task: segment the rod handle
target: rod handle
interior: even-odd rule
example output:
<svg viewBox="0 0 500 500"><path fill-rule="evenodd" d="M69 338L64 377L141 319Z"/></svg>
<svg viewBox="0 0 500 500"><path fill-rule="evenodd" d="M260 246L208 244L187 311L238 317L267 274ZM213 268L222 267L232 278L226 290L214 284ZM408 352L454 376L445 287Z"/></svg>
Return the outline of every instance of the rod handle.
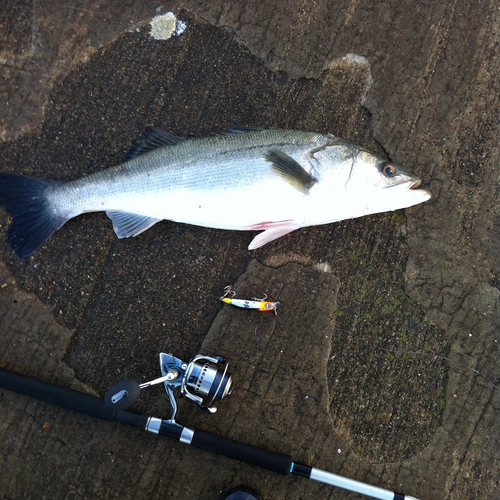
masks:
<svg viewBox="0 0 500 500"><path fill-rule="evenodd" d="M252 465L257 466L284 475L290 474L293 462L292 457L288 455L271 451L204 431L198 430L194 430L190 443L185 443L197 448L211 452Z"/></svg>
<svg viewBox="0 0 500 500"><path fill-rule="evenodd" d="M115 412L107 407L102 399L97 397L67 388L59 386L25 375L0 368L0 387L68 409L104 420L111 421L115 421Z"/></svg>

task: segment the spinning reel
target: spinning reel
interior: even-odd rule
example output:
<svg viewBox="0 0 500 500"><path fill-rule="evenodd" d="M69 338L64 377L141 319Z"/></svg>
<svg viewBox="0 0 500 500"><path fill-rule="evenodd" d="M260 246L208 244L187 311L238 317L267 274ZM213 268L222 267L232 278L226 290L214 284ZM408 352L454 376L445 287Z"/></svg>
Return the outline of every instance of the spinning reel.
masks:
<svg viewBox="0 0 500 500"><path fill-rule="evenodd" d="M196 404L203 410L209 413L215 413L217 409L213 402L219 401L231 393L233 386L232 379L227 370L226 359L220 356L206 356L197 354L188 364L170 354L161 353L159 357L162 377L142 384L138 383L134 380L125 380L114 385L105 395L105 405L115 410L122 410L132 405L139 398L140 390L163 382L168 397L173 409L171 418L168 423L175 424L175 417L177 410L177 405L173 389L180 388L180 393ZM219 363L225 365L218 368Z"/></svg>

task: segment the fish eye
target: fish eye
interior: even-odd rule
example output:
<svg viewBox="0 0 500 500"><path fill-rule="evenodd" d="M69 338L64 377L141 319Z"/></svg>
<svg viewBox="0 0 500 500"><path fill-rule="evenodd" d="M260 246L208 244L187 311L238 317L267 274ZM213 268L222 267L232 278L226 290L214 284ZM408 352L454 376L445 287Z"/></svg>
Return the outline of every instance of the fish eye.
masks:
<svg viewBox="0 0 500 500"><path fill-rule="evenodd" d="M387 177L391 177L395 174L396 170L395 166L388 162L383 162L380 166L380 171Z"/></svg>

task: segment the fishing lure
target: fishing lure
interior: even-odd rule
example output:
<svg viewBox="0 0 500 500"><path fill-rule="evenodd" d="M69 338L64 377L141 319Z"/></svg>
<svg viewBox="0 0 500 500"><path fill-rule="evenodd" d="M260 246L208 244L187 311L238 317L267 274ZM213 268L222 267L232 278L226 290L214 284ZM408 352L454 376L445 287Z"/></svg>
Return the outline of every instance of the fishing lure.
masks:
<svg viewBox="0 0 500 500"><path fill-rule="evenodd" d="M231 304L238 307L250 309L256 309L260 311L274 311L277 316L276 308L279 302L272 302L266 301L268 295L264 294L266 296L262 299L254 298L252 300L238 299L234 299L236 292L232 291L230 286L226 286L224 290L224 295L219 299L226 303ZM227 296L231 294L230 298Z"/></svg>

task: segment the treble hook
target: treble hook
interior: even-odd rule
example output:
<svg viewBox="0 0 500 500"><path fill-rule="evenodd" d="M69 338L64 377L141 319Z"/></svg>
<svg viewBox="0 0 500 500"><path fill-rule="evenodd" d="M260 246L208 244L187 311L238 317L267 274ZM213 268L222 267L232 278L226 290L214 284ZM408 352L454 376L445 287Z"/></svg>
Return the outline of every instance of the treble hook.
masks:
<svg viewBox="0 0 500 500"><path fill-rule="evenodd" d="M224 288L224 295L220 297L220 300L222 300L230 294L231 294L231 298L235 296L236 294L236 292L232 290L232 289L231 285L229 285Z"/></svg>

